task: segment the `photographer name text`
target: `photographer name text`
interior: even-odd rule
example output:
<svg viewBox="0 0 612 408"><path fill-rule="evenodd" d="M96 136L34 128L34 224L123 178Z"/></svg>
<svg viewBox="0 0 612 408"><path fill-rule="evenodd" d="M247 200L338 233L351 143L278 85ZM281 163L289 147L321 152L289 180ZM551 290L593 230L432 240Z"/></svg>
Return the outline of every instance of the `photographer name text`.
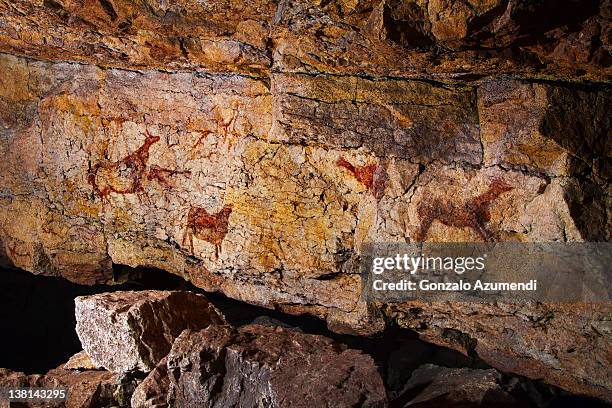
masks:
<svg viewBox="0 0 612 408"><path fill-rule="evenodd" d="M481 280L469 281L463 279L452 281L439 281L441 276L437 276L438 280L422 278L416 279L416 275L436 275L450 273L454 276L460 276L467 272L482 273L485 269L487 255L472 257L454 257L426 256L422 254L418 256L410 256L406 254L398 254L394 256L373 258L371 270L373 275L372 288L376 291L423 291L427 292L438 291L466 292L473 291L491 292L516 291L537 292L537 279L532 279L525 282L490 282ZM411 279L401 279L393 282L389 282L382 279L382 274L389 271L408 273Z"/></svg>

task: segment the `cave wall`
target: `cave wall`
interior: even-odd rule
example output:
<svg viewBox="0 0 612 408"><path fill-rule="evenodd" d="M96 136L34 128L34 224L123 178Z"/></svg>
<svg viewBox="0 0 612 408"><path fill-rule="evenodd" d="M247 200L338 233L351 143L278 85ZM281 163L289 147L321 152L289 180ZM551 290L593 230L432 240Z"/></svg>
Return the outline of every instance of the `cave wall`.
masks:
<svg viewBox="0 0 612 408"><path fill-rule="evenodd" d="M429 341L478 355L497 368L544 380L575 392L611 399L609 305L546 305L364 304L360 299L359 250L366 242L465 241L609 241L610 235L610 2L489 1L320 1L240 2L72 1L0 1L0 133L1 138L0 219L3 261L34 273L60 276L81 284L113 283L113 264L159 268L187 278L197 286L244 301L296 314L309 313L325 319L332 331L368 334L379 332L391 321L418 331ZM468 212L463 223L449 227L435 217L452 202L464 207L488 190L491 220L472 221ZM547 14L545 22L533 18Z"/></svg>

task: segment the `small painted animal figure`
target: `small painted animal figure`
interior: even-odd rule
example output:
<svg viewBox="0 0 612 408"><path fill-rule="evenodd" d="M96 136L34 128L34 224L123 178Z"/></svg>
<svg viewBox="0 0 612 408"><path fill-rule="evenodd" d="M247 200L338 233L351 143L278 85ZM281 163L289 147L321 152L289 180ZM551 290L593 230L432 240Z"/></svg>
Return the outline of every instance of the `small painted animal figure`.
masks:
<svg viewBox="0 0 612 408"><path fill-rule="evenodd" d="M189 176L190 171L181 171L166 169L155 165L148 168L149 152L151 146L160 140L160 136L153 136L146 132L147 136L142 146L132 153L120 160L115 162L99 162L90 170L87 179L92 186L95 193L104 200L107 200L110 193L125 194L135 193L140 195L144 193L143 184L146 180L156 180L167 188L173 187L168 178L178 174Z"/></svg>
<svg viewBox="0 0 612 408"><path fill-rule="evenodd" d="M421 201L418 206L417 211L421 221L421 226L416 239L420 242L424 241L431 226L434 220L438 220L444 225L453 227L462 228L467 227L472 229L480 235L484 241L489 241L493 238L493 234L486 228L485 224L490 221L491 217L489 208L493 201L497 199L500 195L513 189L513 188L501 180L494 179L487 191L461 204L456 204L452 202L438 198L428 202Z"/></svg>
<svg viewBox="0 0 612 408"><path fill-rule="evenodd" d="M160 140L160 136L151 136L147 131L147 136L142 146L132 153L120 160L115 162L99 162L91 169L88 175L88 181L100 198L105 199L112 192L120 194L136 193L138 194L143 191L142 186L143 180L145 176L147 163L149 158L149 150L152 145Z"/></svg>
<svg viewBox="0 0 612 408"><path fill-rule="evenodd" d="M356 166L347 161L343 156L340 156L336 163L338 166L346 169L373 194L376 199L380 199L383 195L387 179L387 175L384 167L374 164L370 164L362 166Z"/></svg>
<svg viewBox="0 0 612 408"><path fill-rule="evenodd" d="M205 208L199 207L193 207L189 210L187 224L185 232L183 236L182 244L185 245L186 240L189 240L190 248L192 255L194 250L193 245L193 237L212 243L215 247L215 257L218 258L221 248L221 244L227 233L228 229L228 220L232 210L232 205L227 205L216 214L209 214Z"/></svg>

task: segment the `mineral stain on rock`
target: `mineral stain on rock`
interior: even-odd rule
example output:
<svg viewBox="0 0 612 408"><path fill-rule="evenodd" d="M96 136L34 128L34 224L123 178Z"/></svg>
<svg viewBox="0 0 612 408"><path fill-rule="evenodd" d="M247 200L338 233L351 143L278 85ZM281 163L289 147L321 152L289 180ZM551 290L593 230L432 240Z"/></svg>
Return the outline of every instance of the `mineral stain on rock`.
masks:
<svg viewBox="0 0 612 408"><path fill-rule="evenodd" d="M193 237L212 243L215 247L215 256L217 259L221 250L221 245L224 238L228 231L228 221L229 217L232 212L232 205L226 205L218 213L212 214L208 213L206 209L201 207L192 207L189 211L186 229L182 239L183 246L188 239L192 255L194 251L193 244Z"/></svg>
<svg viewBox="0 0 612 408"><path fill-rule="evenodd" d="M421 225L417 237L417 241L422 242L427 238L427 234L433 222L437 220L447 226L459 228L470 228L477 232L484 241L489 241L493 239L495 234L487 229L486 224L492 218L489 209L493 201L497 199L500 195L513 189L514 188L499 179L494 179L487 190L487 191L461 204L456 204L451 201L445 201L438 198L428 202L423 201L417 206L417 211L421 221Z"/></svg>

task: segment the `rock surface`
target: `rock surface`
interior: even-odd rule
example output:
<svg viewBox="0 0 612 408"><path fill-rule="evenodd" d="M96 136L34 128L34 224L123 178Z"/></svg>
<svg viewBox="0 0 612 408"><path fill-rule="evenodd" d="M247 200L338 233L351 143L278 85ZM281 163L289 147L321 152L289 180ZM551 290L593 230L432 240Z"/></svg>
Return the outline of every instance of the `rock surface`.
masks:
<svg viewBox="0 0 612 408"><path fill-rule="evenodd" d="M152 407L153 402L144 402L144 395L156 403L165 400L167 406L196 407L227 407L231 406L250 407L303 407L324 406L347 407L386 407L386 392L381 378L372 359L358 351L350 349L323 336L299 333L282 328L257 325L248 325L235 330L227 326L212 326L200 331L185 330L175 342L167 358L139 385L132 400L133 407ZM161 388L166 384L155 379L165 377L166 371L170 382L165 394ZM161 392L154 396L153 391Z"/></svg>
<svg viewBox="0 0 612 408"><path fill-rule="evenodd" d="M16 0L0 2L0 51L46 59L71 60L124 68L201 69L263 76L276 69L305 72L366 72L384 76L455 73L472 74L515 72L573 77L606 77L610 63L610 0L560 0L556 1L498 0L477 1L419 0L346 0L338 1L300 0L232 2L182 0L170 3L152 1L136 2L122 0L81 2L77 0L56 0L38 1Z"/></svg>
<svg viewBox="0 0 612 408"><path fill-rule="evenodd" d="M148 375L135 389L131 397L131 408L164 408L169 407L167 397L170 381L167 368L167 359L165 356L152 371Z"/></svg>
<svg viewBox="0 0 612 408"><path fill-rule="evenodd" d="M93 363L93 362L89 356L85 351L81 351L70 358L62 367L63 369L70 370L93 370L102 369L102 367Z"/></svg>
<svg viewBox="0 0 612 408"><path fill-rule="evenodd" d="M149 291L136 292L113 292L75 298L76 330L84 350L90 357L93 364L104 367L110 371L117 373L132 371L149 372L167 354L175 339L185 329L201 329L213 324L225 324L224 318L217 309L202 296L190 292L170 291Z"/></svg>
<svg viewBox="0 0 612 408"><path fill-rule="evenodd" d="M66 401L45 402L24 404L23 406L38 408L50 407L83 408L97 408L106 406L129 407L129 400L135 385L132 381L122 381L119 375L106 371L89 370L79 371L60 368L54 369L43 375L37 374L29 375L19 372L15 372L5 369L0 369L0 388L21 387L37 387L53 389L66 389L68 397ZM6 405L0 405L2 408ZM10 406L18 406L14 404Z"/></svg>
<svg viewBox="0 0 612 408"><path fill-rule="evenodd" d="M446 407L450 408L457 407L494 407L505 408L530 406L524 401L518 400L506 390L502 383L502 377L500 373L492 369L446 368L429 364L418 368L413 372L412 376L405 386L402 394L398 399L395 406L422 408Z"/></svg>
<svg viewBox="0 0 612 408"><path fill-rule="evenodd" d="M451 305L440 302L424 304L416 302L411 304L399 304L389 307L388 313L396 318L403 327L414 328L420 333L423 340L458 350L467 355L477 356L492 364L501 371L519 374L533 379L544 378L549 382L567 390L571 390L608 400L612 399L609 374L610 344L610 316L612 309L611 305L603 304L597 309L588 303L566 304L544 304L533 306L522 304L498 304L456 303Z"/></svg>
<svg viewBox="0 0 612 408"><path fill-rule="evenodd" d="M609 241L612 233L610 204L610 1L364 1L196 2L27 0L0 1L0 51L0 87L0 221L0 261L37 273L61 276L84 285L113 282L113 264L159 268L191 280L196 286L248 302L296 314L309 313L325 319L334 331L370 334L382 330L388 320L416 330L431 342L477 353L492 366L546 381L574 392L611 400L609 305L366 305L360 301L360 279L356 271L363 242L515 240L522 241ZM487 203L491 217L485 222L467 211L455 225L447 225L434 215L453 212L452 202L463 209L487 191L493 199Z"/></svg>

